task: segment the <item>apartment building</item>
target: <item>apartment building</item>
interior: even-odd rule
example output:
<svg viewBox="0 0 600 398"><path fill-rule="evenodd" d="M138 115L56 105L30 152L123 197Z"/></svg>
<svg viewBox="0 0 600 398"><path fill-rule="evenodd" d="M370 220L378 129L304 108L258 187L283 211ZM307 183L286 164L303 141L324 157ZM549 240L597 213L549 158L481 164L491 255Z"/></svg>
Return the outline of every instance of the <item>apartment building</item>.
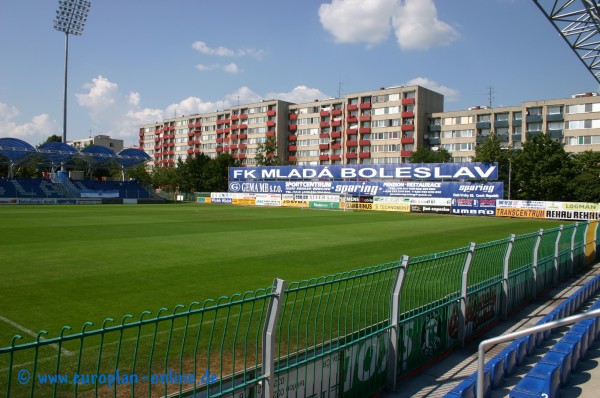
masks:
<svg viewBox="0 0 600 398"><path fill-rule="evenodd" d="M92 145L96 145L108 148L117 153L124 149L124 141L120 139L114 139L107 135L95 135L97 136L86 138L80 139L68 142L67 144L72 146L77 149L80 150Z"/></svg>
<svg viewBox="0 0 600 398"><path fill-rule="evenodd" d="M600 151L600 97L595 93L574 94L571 98L552 100L545 100L525 102L518 106L491 108L483 106L472 107L467 110L431 113L428 130L424 135L426 143L433 149L444 148L452 154L454 162L470 162L475 155L475 147L484 141L490 133L494 132L504 146L519 149L528 139L541 134L548 134L554 139L564 144L566 152L579 153L587 150Z"/></svg>
<svg viewBox="0 0 600 398"><path fill-rule="evenodd" d="M334 98L301 104L296 104L274 99L252 104L239 105L226 110L169 119L139 127L139 146L154 159L153 166L177 164L177 160L200 153L213 157L220 153L229 153L243 164L250 166L256 164L254 156L259 145L271 137L275 138L277 145L276 156L282 164L315 165L342 164L393 164L406 162L414 150L429 143L424 141L424 134L427 130L430 114L443 111L443 95L419 86L397 86L365 92L349 94L341 98Z"/></svg>

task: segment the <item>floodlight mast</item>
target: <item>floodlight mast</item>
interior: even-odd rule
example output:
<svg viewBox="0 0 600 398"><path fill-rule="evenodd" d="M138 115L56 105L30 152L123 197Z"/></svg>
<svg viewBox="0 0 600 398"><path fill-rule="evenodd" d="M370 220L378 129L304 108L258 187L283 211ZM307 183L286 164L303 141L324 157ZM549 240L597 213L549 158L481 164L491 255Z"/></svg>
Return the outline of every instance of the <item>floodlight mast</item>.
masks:
<svg viewBox="0 0 600 398"><path fill-rule="evenodd" d="M62 142L66 144L67 130L67 104L68 48L68 42L69 34L76 35L81 35L84 29L88 13L91 5L90 1L82 0L58 0L59 5L54 22L54 28L59 31L65 33L65 52L64 75L64 87L63 110L63 123Z"/></svg>

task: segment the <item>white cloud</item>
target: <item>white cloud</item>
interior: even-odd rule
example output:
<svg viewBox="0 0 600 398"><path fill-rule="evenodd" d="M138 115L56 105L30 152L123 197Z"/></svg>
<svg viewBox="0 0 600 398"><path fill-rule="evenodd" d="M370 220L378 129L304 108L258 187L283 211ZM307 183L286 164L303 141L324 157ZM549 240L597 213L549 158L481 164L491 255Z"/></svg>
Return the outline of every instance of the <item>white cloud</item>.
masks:
<svg viewBox="0 0 600 398"><path fill-rule="evenodd" d="M233 50L226 47L220 46L213 48L209 47L205 42L201 41L196 41L192 44L192 48L205 55L211 55L223 57L232 57L251 56L257 58L261 58L264 52L262 50L258 50L250 48Z"/></svg>
<svg viewBox="0 0 600 398"><path fill-rule="evenodd" d="M14 120L20 116L19 110L15 107L4 103L0 103L0 137L17 138L24 140L34 146L43 142L50 136L54 134L59 134L56 122L51 120L48 114L42 114L34 116L30 120L23 123L19 123Z"/></svg>
<svg viewBox="0 0 600 398"><path fill-rule="evenodd" d="M279 99L290 102L297 103L304 103L313 101L317 99L321 100L330 97L322 92L318 89L314 88L310 88L303 85L295 87L292 91L285 93L287 92L278 93L272 92L267 94L267 98L272 99Z"/></svg>
<svg viewBox="0 0 600 398"><path fill-rule="evenodd" d="M429 79L424 77L417 77L406 82L405 85L418 85L429 89L437 92L444 95L444 101L454 102L459 100L460 92L458 89L454 89L441 85L435 81Z"/></svg>
<svg viewBox="0 0 600 398"><path fill-rule="evenodd" d="M225 65L221 68L225 71L232 74L235 74L239 72L239 67L235 63L231 63L226 65Z"/></svg>
<svg viewBox="0 0 600 398"><path fill-rule="evenodd" d="M437 45L448 45L457 39L459 35L450 25L438 19L436 6L432 0L332 0L331 3L322 4L319 9L319 15L322 26L331 33L336 41L343 43L365 43L370 46L380 43L387 39L393 27L399 47L406 50L427 49Z"/></svg>
<svg viewBox="0 0 600 398"><path fill-rule="evenodd" d="M222 70L228 73L234 74L239 73L240 69L237 64L233 63L230 63L225 65L217 64L212 64L208 65L202 64L197 64L196 67L199 71L204 72L206 72L216 70Z"/></svg>
<svg viewBox="0 0 600 398"><path fill-rule="evenodd" d="M438 19L437 14L437 10L432 0L407 0L400 7L398 13L393 16L392 21L399 46L403 49L416 50L425 50L435 46L447 45L455 41L459 36L455 29L446 23Z"/></svg>

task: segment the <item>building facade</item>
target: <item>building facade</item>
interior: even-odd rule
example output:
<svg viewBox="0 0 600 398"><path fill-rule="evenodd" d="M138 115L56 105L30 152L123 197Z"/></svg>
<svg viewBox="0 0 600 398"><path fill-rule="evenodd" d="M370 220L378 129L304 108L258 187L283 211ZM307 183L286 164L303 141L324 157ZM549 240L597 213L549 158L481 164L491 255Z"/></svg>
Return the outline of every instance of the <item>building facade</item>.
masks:
<svg viewBox="0 0 600 398"><path fill-rule="evenodd" d="M256 165L255 156L260 145L270 138L276 141L275 155L281 164L312 165L357 164L396 164L408 162L413 151L420 148L445 149L451 153L454 162L468 162L474 158L476 146L482 143L491 133L495 133L505 147L519 149L526 140L541 134L547 134L565 145L565 151L577 153L589 150L600 151L600 96L594 93L577 94L565 99L533 101L525 102L518 106L492 108L480 106L458 111L443 112L443 95L419 86L399 86L349 94L341 98L332 98L299 104L273 99L251 104L239 105L220 111L179 117L141 126L139 130L139 146L154 159L152 166L175 165L178 160L201 153L213 158L222 153L229 153L244 166Z"/></svg>
<svg viewBox="0 0 600 398"><path fill-rule="evenodd" d="M108 148L117 153L124 149L124 141L120 139L113 139L107 135L97 135L92 137L75 140L67 143L70 145L79 150L83 149L89 146L94 145L102 146Z"/></svg>

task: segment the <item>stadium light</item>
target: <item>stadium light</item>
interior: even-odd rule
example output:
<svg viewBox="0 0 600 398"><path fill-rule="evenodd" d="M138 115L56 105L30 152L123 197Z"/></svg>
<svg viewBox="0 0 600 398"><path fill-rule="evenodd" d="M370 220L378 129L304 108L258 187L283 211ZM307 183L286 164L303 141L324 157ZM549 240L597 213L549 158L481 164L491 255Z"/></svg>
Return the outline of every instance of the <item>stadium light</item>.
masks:
<svg viewBox="0 0 600 398"><path fill-rule="evenodd" d="M54 22L54 28L59 31L65 33L65 52L64 75L64 92L63 115L63 125L62 142L66 144L67 128L67 83L68 61L68 39L70 34L75 35L81 35L83 32L91 4L90 1L82 0L58 0L59 5Z"/></svg>

